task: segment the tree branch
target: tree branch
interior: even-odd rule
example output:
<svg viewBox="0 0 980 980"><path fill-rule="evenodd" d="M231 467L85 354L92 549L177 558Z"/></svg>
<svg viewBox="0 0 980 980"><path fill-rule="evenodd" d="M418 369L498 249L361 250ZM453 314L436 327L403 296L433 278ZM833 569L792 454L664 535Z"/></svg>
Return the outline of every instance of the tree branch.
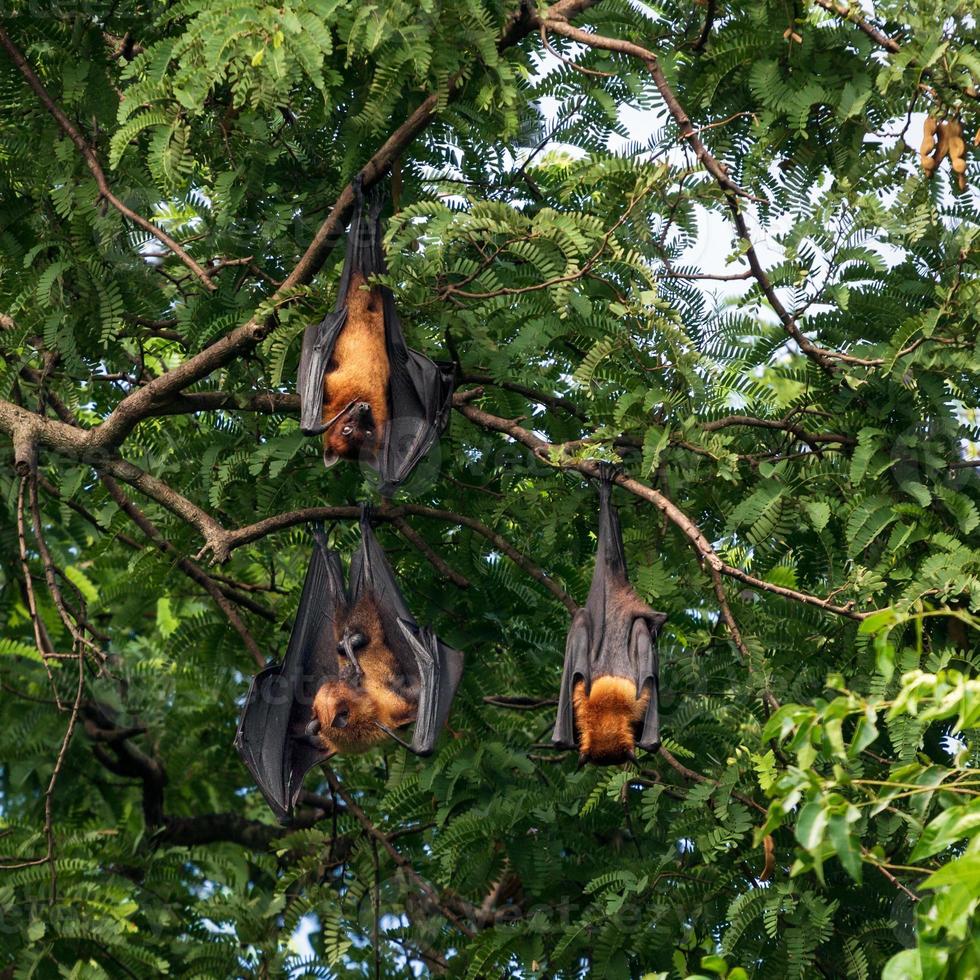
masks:
<svg viewBox="0 0 980 980"><path fill-rule="evenodd" d="M722 190L739 234L746 247L745 253L754 277L785 329L806 356L828 373L833 373L833 362L828 352L813 344L803 333L795 319L783 305L756 254L740 204L740 198L755 199L731 180L726 169L708 150L670 86L654 53L629 41L604 37L574 27L560 19L551 19L553 15L549 14L546 22L550 29L580 43L624 54L641 60L649 72L683 138L688 140L698 159Z"/></svg>
<svg viewBox="0 0 980 980"><path fill-rule="evenodd" d="M236 328L196 355L123 398L106 420L95 431L95 444L104 449L117 448L140 420L148 415L155 404L166 401L180 391L230 362L243 351L264 339L276 326L272 315L256 314L245 324ZM262 310L271 311L291 301L299 289L311 282L344 231L353 212L355 197L352 181L343 188L296 265L276 291L262 303ZM414 140L435 118L438 106L443 99L456 97L463 88L463 79L451 79L449 93L431 93L372 155L358 173L365 190L374 186ZM539 25L539 21L523 4L506 27L498 43L499 51L516 43ZM592 5L597 0L560 0L549 9L554 16L571 17Z"/></svg>
<svg viewBox="0 0 980 980"><path fill-rule="evenodd" d="M725 564L717 554L698 526L661 492L619 472L613 480L636 496L651 503L689 539L704 562L721 574L736 578L760 590L771 592L796 601L815 606L849 619L862 620L872 613L859 613L847 606L838 606L812 595L771 584ZM599 475L598 462L591 460L562 459L555 463L555 456L561 457L563 446L547 443L514 421L498 418L469 403L468 392L454 394L454 408L479 427L505 434L526 446L542 461L561 468L574 469L595 480Z"/></svg>
<svg viewBox="0 0 980 980"><path fill-rule="evenodd" d="M392 521L406 515L423 516L467 527L484 537L536 581L542 585L570 611L574 612L579 607L552 577L519 551L505 538L475 518L450 511L413 504L394 505L386 505L372 512L375 518ZM314 507L279 514L233 531L227 531L221 546L223 553L228 554L235 549L283 529L317 520L352 520L360 518L360 508L352 506Z"/></svg>
<svg viewBox="0 0 980 980"><path fill-rule="evenodd" d="M406 521L400 517L392 517L391 521L398 530L430 563L442 577L451 581L459 588L468 589L471 583L462 575L450 567Z"/></svg>
<svg viewBox="0 0 980 980"><path fill-rule="evenodd" d="M103 476L102 481L107 491L116 503L162 553L175 556L175 563L181 571L204 588L242 639L246 648L259 668L266 666L266 658L234 607L218 584L194 562L178 553L174 545L164 537L156 526L125 494L112 477ZM244 605L259 606L252 601L242 597ZM274 615L269 611L270 618L275 619Z"/></svg>
<svg viewBox="0 0 980 980"><path fill-rule="evenodd" d="M75 145L93 176L103 198L125 217L152 235L182 261L210 292L217 288L207 271L192 258L181 245L160 228L131 209L115 196L110 187L94 150L60 108L52 99L35 72L12 41L4 29L0 26L0 43L46 109L54 118L59 126Z"/></svg>
<svg viewBox="0 0 980 980"><path fill-rule="evenodd" d="M875 27L869 24L847 5L839 5L831 0L812 0L815 4L841 18L853 23L877 44L891 53L898 53L901 49L900 44Z"/></svg>
<svg viewBox="0 0 980 980"><path fill-rule="evenodd" d="M386 835L377 829L328 767L324 766L326 777L332 789L344 802L347 809L372 839L378 842L393 861L421 891L430 905L465 936L470 939L475 938L476 933L460 919L440 898L436 892L415 870L411 863L396 850Z"/></svg>

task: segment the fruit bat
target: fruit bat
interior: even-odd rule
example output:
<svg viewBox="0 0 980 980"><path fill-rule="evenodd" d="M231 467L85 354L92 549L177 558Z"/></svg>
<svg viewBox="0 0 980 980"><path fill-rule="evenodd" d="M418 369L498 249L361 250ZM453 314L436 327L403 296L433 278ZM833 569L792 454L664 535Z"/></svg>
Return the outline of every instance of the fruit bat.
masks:
<svg viewBox="0 0 980 980"><path fill-rule="evenodd" d="M462 673L464 655L442 643L430 629L419 626L405 603L385 555L372 532L366 508L361 515L361 543L351 562L349 588L345 588L339 556L328 547L321 527L314 527L314 545L285 659L257 673L247 695L234 745L279 819L289 816L309 768L335 754L365 751L389 736L419 756L430 754L445 723ZM402 741L393 730L415 722L410 745Z"/></svg>
<svg viewBox="0 0 980 980"><path fill-rule="evenodd" d="M455 372L440 366L424 355L407 347L389 287L364 285L371 276L387 272L381 244L380 201L376 195L368 210L365 203L360 175L354 182L356 204L348 237L347 250L335 307L319 324L310 324L304 332L297 385L301 409L300 429L307 435L323 434L323 460L328 469L340 459L362 460L379 471L382 492L388 494L405 481L445 428L449 418Z"/></svg>
<svg viewBox="0 0 980 980"><path fill-rule="evenodd" d="M628 579L621 529L616 509L611 502L612 482L611 466L600 465L600 513L596 564L586 605L575 612L567 638L557 717L552 740L559 748L579 748L579 763L616 764L633 759L636 746L654 752L659 746L659 660L655 641L667 616L650 608L635 592Z"/></svg>

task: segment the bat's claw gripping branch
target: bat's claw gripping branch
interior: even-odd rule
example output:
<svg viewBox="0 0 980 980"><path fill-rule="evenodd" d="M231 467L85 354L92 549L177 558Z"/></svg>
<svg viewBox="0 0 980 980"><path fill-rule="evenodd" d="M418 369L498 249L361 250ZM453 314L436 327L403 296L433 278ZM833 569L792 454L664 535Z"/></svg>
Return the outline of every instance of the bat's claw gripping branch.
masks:
<svg viewBox="0 0 980 980"><path fill-rule="evenodd" d="M217 527L205 531L205 543L195 556L195 561L200 561L210 553L209 565L224 564L229 558L233 547L232 536L222 528Z"/></svg>

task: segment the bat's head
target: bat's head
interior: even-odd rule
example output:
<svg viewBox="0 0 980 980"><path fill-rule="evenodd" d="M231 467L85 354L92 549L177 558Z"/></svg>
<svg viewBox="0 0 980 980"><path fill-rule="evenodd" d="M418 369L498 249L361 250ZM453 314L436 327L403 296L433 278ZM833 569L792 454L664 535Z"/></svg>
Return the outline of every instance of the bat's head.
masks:
<svg viewBox="0 0 980 980"><path fill-rule="evenodd" d="M326 682L317 693L313 704L314 720L311 726L328 750L339 752L354 753L366 751L386 737L384 732L374 724L378 718L378 705L368 685L359 685L341 680Z"/></svg>
<svg viewBox="0 0 980 980"><path fill-rule="evenodd" d="M386 729L399 728L415 719L415 707L400 693L397 660L385 641L384 631L373 594L368 592L361 596L337 632L338 676L324 683L315 696L313 708L317 733L328 749L340 752L354 753L365 751L387 737Z"/></svg>
<svg viewBox="0 0 980 980"><path fill-rule="evenodd" d="M642 716L646 706L646 695L638 699L635 682L623 677L606 676L594 679L590 691L586 693L584 683L580 682L575 687L573 699L580 754L580 765L589 762L598 765L614 765L635 760L635 724Z"/></svg>
<svg viewBox="0 0 980 980"><path fill-rule="evenodd" d="M340 413L324 434L323 462L328 469L341 459L354 460L364 459L371 461L376 457L379 440L379 427L370 403L366 401L355 401Z"/></svg>

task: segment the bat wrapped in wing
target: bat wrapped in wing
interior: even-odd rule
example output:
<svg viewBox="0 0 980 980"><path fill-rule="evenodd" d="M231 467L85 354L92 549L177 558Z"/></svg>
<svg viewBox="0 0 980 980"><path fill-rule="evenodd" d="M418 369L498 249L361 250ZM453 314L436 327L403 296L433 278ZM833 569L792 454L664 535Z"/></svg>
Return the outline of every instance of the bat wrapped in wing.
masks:
<svg viewBox="0 0 980 980"><path fill-rule="evenodd" d="M586 605L575 612L567 637L557 719L551 741L560 748L578 748L580 765L588 762L603 765L633 760L636 747L654 752L660 745L659 718L659 662L656 641L666 616L655 611L639 597L629 582L618 514L612 502L612 466L600 465L600 515L596 564Z"/></svg>
<svg viewBox="0 0 980 980"><path fill-rule="evenodd" d="M341 459L365 462L379 471L382 493L387 495L406 480L446 427L450 415L454 371L407 347L390 288L377 285L366 288L368 278L387 272L381 243L380 206L377 196L367 209L360 175L354 181L356 204L349 232L347 250L335 307L320 323L308 326L304 334L297 385L301 408L301 430L308 435L323 433L323 461L328 468Z"/></svg>
<svg viewBox="0 0 980 980"><path fill-rule="evenodd" d="M390 736L417 755L431 754L446 720L463 671L463 654L442 643L431 630L418 624L406 605L386 557L372 531L366 509L361 515L361 543L351 562L349 588L345 588L339 558L327 545L321 528L314 529L314 548L285 659L257 674L248 692L235 741L235 746L279 819L289 816L309 768L335 754L363 752ZM399 739L394 730L415 722L410 744Z"/></svg>

